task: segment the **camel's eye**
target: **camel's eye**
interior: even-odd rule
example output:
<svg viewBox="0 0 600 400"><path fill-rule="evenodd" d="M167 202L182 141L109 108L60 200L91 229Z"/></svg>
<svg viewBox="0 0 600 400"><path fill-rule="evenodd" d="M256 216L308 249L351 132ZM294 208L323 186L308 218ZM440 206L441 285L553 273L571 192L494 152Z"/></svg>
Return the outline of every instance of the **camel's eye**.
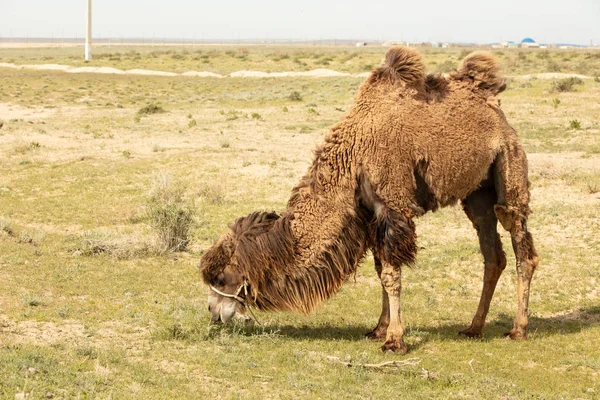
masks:
<svg viewBox="0 0 600 400"><path fill-rule="evenodd" d="M225 275L222 273L221 273L215 277L213 284L217 286L224 286L225 284Z"/></svg>

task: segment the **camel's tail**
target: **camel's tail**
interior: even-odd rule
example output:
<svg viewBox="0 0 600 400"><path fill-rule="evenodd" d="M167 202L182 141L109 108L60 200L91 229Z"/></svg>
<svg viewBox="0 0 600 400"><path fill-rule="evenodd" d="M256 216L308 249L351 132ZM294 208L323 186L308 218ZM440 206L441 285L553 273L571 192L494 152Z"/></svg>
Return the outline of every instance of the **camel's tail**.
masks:
<svg viewBox="0 0 600 400"><path fill-rule="evenodd" d="M392 81L400 80L410 84L424 83L425 71L425 66L422 56L415 50L411 48L400 46L396 46L389 49L385 56L385 60L382 66L376 69L372 74L380 78L386 78Z"/></svg>
<svg viewBox="0 0 600 400"><path fill-rule="evenodd" d="M458 71L458 77L464 79L466 78L471 80L476 84L478 88L491 91L495 94L502 92L506 87L505 80L500 74L499 60L492 54L488 52L478 51L470 54L464 59Z"/></svg>

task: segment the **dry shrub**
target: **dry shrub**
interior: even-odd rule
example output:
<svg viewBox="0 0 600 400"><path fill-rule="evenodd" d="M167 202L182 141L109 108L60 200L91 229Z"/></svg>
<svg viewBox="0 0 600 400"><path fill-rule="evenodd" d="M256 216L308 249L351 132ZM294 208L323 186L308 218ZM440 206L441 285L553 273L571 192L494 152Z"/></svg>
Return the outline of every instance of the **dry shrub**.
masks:
<svg viewBox="0 0 600 400"><path fill-rule="evenodd" d="M150 103L145 106L139 109L137 113L139 115L148 115L153 114L164 113L166 112L162 106L152 103Z"/></svg>
<svg viewBox="0 0 600 400"><path fill-rule="evenodd" d="M206 179L200 186L198 190L198 196L207 201L213 204L222 204L225 200L225 191L224 186L221 182L213 181Z"/></svg>
<svg viewBox="0 0 600 400"><path fill-rule="evenodd" d="M184 188L179 184L174 184L166 173L159 173L154 176L152 187L146 205L146 213L150 224L155 230L158 237L157 250L161 253L169 251L184 251L187 247L190 241L189 232L194 223L194 219L195 210L192 202L184 199Z"/></svg>
<svg viewBox="0 0 600 400"><path fill-rule="evenodd" d="M552 85L552 92L571 92L576 90L575 85L583 85L584 81L580 78L576 77L571 77L562 79L558 80L555 80Z"/></svg>

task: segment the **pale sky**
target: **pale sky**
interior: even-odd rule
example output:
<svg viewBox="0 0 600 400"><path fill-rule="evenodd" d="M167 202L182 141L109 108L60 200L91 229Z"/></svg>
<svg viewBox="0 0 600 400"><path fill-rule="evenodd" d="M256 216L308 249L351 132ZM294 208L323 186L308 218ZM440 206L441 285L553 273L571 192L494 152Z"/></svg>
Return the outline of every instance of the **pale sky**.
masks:
<svg viewBox="0 0 600 400"><path fill-rule="evenodd" d="M211 1L190 0L93 0L94 37L121 37L213 39L335 39L433 41L489 43L506 40L519 41L529 36L541 43L574 43L581 44L600 43L600 0L507 0L501 1L465 0L425 1L379 0L332 2L321 0L286 1L282 0ZM87 0L0 0L0 36L5 37L84 37Z"/></svg>

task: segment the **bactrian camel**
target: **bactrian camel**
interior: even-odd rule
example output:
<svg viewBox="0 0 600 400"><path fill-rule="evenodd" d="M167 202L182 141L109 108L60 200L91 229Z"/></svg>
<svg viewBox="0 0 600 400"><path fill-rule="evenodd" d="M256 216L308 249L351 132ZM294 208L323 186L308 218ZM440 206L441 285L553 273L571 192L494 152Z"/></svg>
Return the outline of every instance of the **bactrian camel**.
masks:
<svg viewBox="0 0 600 400"><path fill-rule="evenodd" d="M381 67L375 69L361 86L347 115L330 129L323 145L318 148L307 173L293 190L283 213L256 212L230 223L229 228L201 258L200 269L204 282L210 286L209 307L213 320L226 322L237 313L245 314L247 305L262 310L289 310L308 313L334 294L354 271L366 252L371 249L382 287L383 301L382 313L376 326L367 336L373 339L385 338L383 351L406 352L400 300L402 265L414 263L417 250L414 217L460 201L477 232L485 267L481 299L471 325L460 333L472 337L480 336L497 282L507 263L497 230L497 220L510 233L516 258L518 305L513 328L508 334L512 339L526 339L530 282L539 260L526 224L530 211L526 156L515 131L508 123L495 96L505 88L496 59L489 53L475 52L466 57L458 70L446 75L426 75L423 60L419 53L409 48L395 47L389 50Z"/></svg>

